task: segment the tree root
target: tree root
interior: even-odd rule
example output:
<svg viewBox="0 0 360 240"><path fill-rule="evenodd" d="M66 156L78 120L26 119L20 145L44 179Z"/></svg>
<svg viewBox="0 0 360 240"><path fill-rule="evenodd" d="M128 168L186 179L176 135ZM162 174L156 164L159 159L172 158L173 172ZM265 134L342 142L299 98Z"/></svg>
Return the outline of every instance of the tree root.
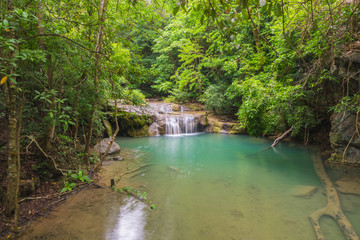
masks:
<svg viewBox="0 0 360 240"><path fill-rule="evenodd" d="M129 174L131 174L144 168L151 166L153 164L144 164L136 168L132 169L129 171L124 173L122 176Z"/></svg>
<svg viewBox="0 0 360 240"><path fill-rule="evenodd" d="M341 229L347 240L359 240L359 237L353 229L351 224L343 212L341 206L339 197L336 189L330 179L327 175L322 162L320 156L313 156L314 166L315 170L317 174L321 180L325 188L328 201L327 206L314 212L310 216L310 221L313 226L318 240L325 240L325 237L320 227L319 220L321 216L326 215L332 217L338 224Z"/></svg>

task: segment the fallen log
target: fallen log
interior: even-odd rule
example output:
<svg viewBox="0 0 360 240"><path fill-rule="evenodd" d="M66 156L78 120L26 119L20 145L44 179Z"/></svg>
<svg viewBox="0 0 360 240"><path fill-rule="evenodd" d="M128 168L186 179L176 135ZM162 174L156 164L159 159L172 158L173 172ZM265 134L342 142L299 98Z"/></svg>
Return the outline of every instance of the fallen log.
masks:
<svg viewBox="0 0 360 240"><path fill-rule="evenodd" d="M330 179L327 175L322 162L320 156L313 156L314 167L317 174L321 180L325 188L328 202L326 207L320 209L314 212L310 216L310 221L313 226L318 240L325 240L325 237L320 227L319 220L321 216L329 216L333 218L338 224L340 228L345 236L347 240L359 240L359 238L355 231L354 231L350 222L345 215L342 210L340 200L337 192L333 184Z"/></svg>
<svg viewBox="0 0 360 240"><path fill-rule="evenodd" d="M271 146L271 148L273 148L284 138L293 130L293 127L292 127L285 132L279 137L275 139L275 140Z"/></svg>

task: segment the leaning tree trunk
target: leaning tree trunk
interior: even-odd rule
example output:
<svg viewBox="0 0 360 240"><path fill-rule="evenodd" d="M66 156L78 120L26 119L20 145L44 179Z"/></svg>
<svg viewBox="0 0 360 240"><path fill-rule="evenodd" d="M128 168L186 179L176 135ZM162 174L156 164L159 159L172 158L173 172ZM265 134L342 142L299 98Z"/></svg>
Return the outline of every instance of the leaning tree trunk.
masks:
<svg viewBox="0 0 360 240"><path fill-rule="evenodd" d="M359 237L353 229L351 224L343 212L341 206L339 197L336 189L331 181L327 175L322 162L321 158L318 156L313 156L314 166L315 170L325 187L328 202L327 206L318 210L311 214L310 218L310 222L311 222L313 226L318 240L325 240L325 237L321 229L319 222L320 217L326 215L332 217L338 224L345 236L347 240L359 240Z"/></svg>

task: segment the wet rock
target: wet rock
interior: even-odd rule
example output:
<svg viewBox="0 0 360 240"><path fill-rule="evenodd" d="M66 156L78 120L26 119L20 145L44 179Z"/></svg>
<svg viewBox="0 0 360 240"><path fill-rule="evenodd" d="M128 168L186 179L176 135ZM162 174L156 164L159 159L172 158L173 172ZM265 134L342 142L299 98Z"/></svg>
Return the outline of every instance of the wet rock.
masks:
<svg viewBox="0 0 360 240"><path fill-rule="evenodd" d="M109 161L120 161L124 160L123 157L117 154L118 155L112 155L107 157L106 160Z"/></svg>
<svg viewBox="0 0 360 240"><path fill-rule="evenodd" d="M360 195L360 182L353 181L339 180L335 182L336 188L339 192L345 194L349 194Z"/></svg>
<svg viewBox="0 0 360 240"><path fill-rule="evenodd" d="M155 122L151 124L148 130L148 132L149 136L155 136L159 135L159 124Z"/></svg>
<svg viewBox="0 0 360 240"><path fill-rule="evenodd" d="M330 134L330 140L331 146L335 151L329 160L335 162L344 162L354 164L360 164L360 141L358 135L353 133L356 133L356 116L349 112L342 112L338 113L334 113L331 118L331 122L332 126ZM345 148L346 151L344 155Z"/></svg>
<svg viewBox="0 0 360 240"><path fill-rule="evenodd" d="M94 150L101 155L104 154L107 148L110 141L110 138L106 138L102 140L94 146ZM117 143L113 142L109 151L108 154L115 154L120 152L120 147Z"/></svg>
<svg viewBox="0 0 360 240"><path fill-rule="evenodd" d="M317 187L313 186L300 185L296 185L290 192L290 195L296 197L308 198L312 196L317 190Z"/></svg>
<svg viewBox="0 0 360 240"><path fill-rule="evenodd" d="M20 180L19 191L20 197L26 197L32 195L35 191L35 184L34 180L30 179L28 180Z"/></svg>

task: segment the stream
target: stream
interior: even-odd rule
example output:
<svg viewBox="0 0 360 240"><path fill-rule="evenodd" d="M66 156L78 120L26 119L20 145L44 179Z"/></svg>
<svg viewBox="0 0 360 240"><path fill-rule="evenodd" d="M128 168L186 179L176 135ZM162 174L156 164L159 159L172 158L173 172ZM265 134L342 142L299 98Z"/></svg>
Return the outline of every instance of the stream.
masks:
<svg viewBox="0 0 360 240"><path fill-rule="evenodd" d="M179 134L142 138L117 138L116 142L121 146L125 160L104 166L102 183L109 185L110 180L126 169L134 169L145 164L152 164L125 180L121 179L116 186L123 187L135 186L140 192L147 192L148 202L141 201L131 196L122 195L107 189L90 188L71 197L64 203L39 222L31 224L19 239L118 239L126 240L155 239L181 239L198 240L207 239L281 240L316 239L314 232L308 218L312 212L325 206L327 202L323 186L314 170L311 156L314 152L297 145L285 143L278 144L275 149L260 151L272 144L269 140L247 136L212 134ZM355 231L360 234L360 200L358 196L341 194L342 206ZM327 239L339 240L345 239L336 223L332 219L324 217L320 222ZM317 191L304 197L295 196L296 189L303 185L316 187ZM149 201L156 205L156 210L150 210Z"/></svg>

